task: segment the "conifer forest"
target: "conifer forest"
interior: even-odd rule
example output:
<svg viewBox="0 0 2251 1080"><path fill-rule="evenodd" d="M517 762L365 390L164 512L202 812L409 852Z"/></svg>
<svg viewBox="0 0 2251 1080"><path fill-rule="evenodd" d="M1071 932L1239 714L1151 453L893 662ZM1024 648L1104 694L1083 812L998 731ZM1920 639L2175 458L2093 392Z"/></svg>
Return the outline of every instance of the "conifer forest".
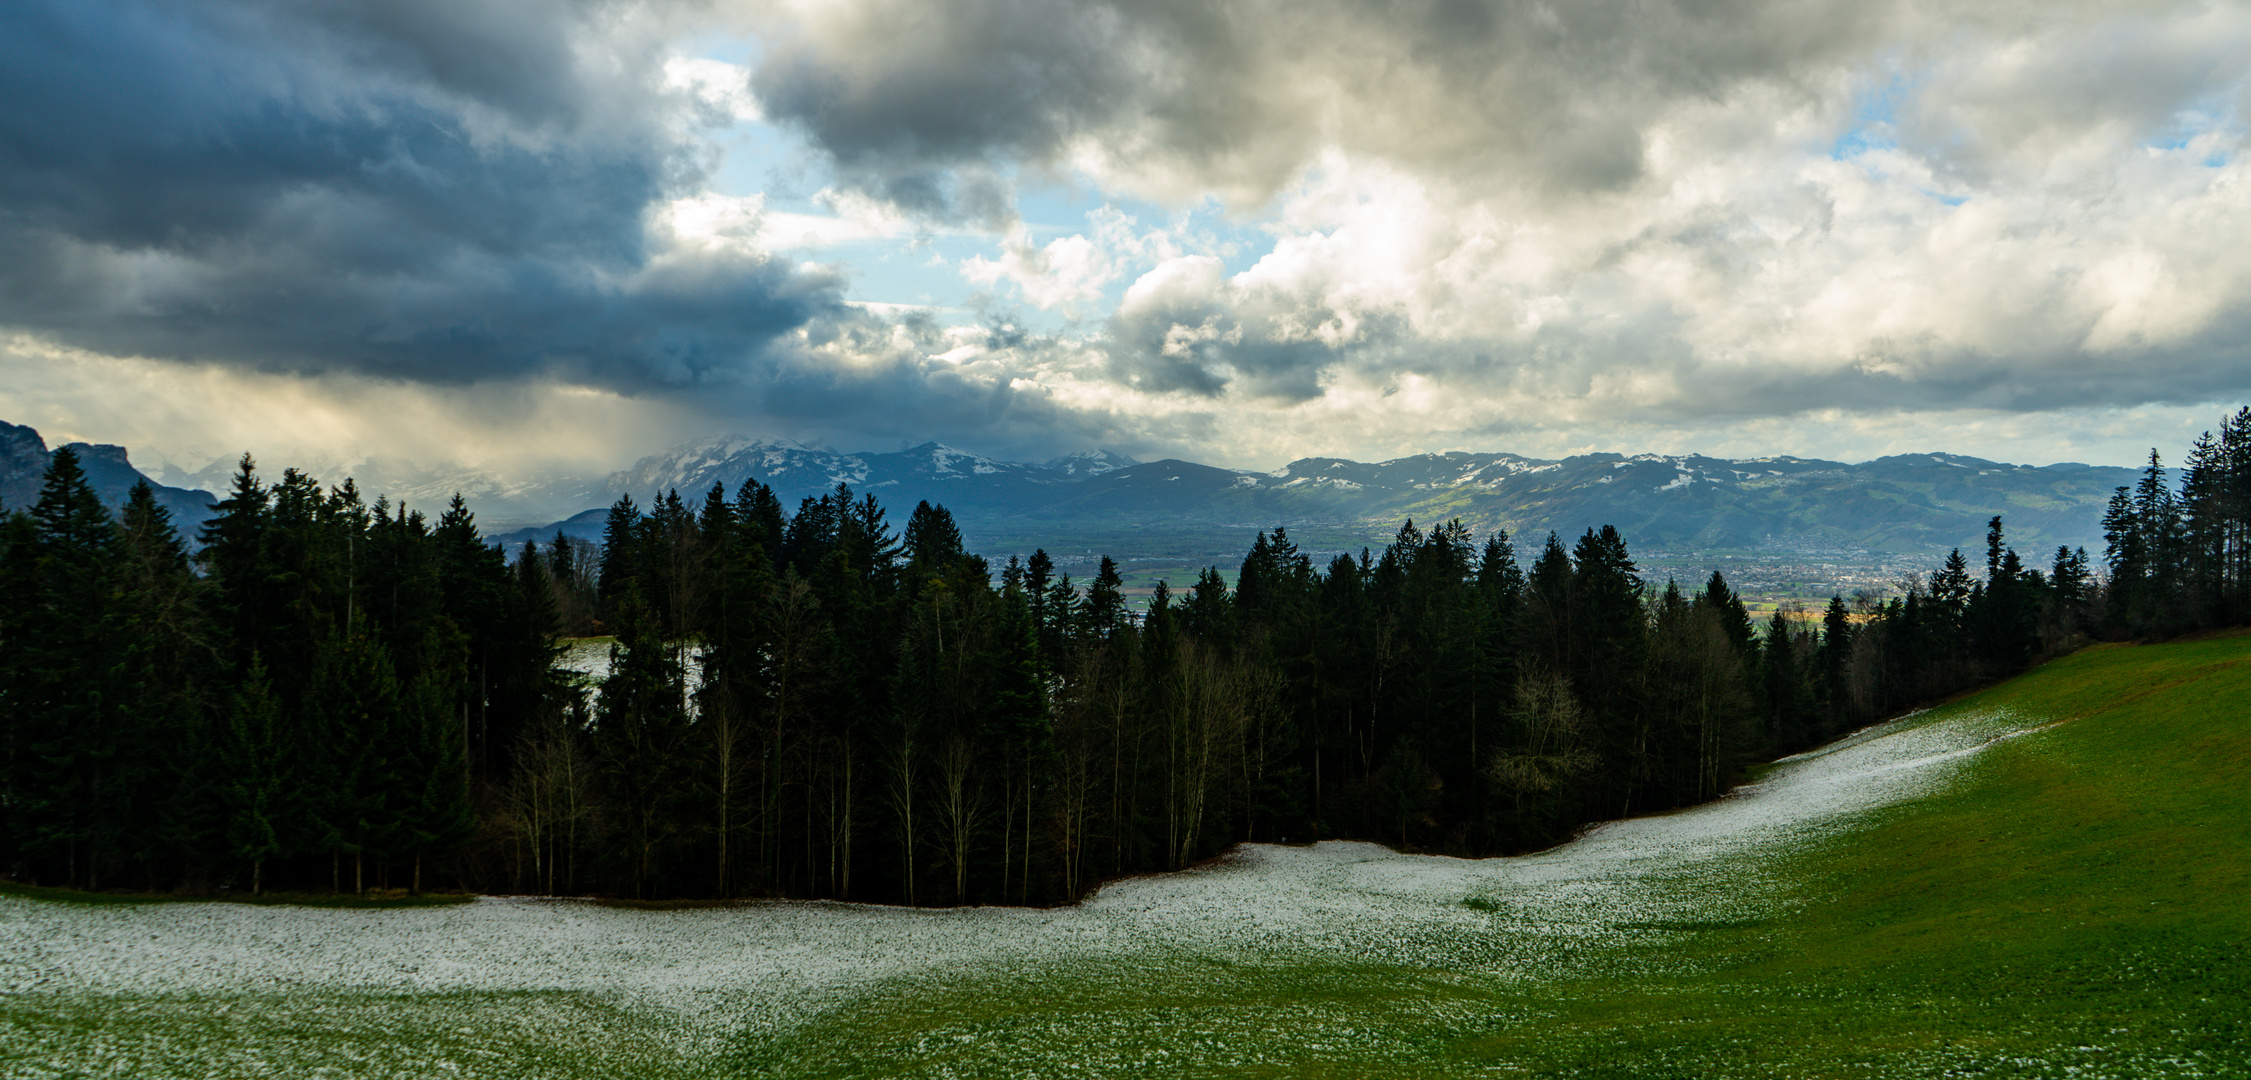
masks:
<svg viewBox="0 0 2251 1080"><path fill-rule="evenodd" d="M1745 767L2018 670L2090 638L2162 636L2251 616L2251 409L2198 442L2175 478L2153 454L2145 480L2111 500L2101 565L2079 549L2020 556L1993 518L1981 565L1961 552L1886 596L1834 597L1825 611L1754 622L1720 573L1692 583L1646 581L1615 529L1534 540L1405 522L1388 546L1316 565L1279 527L1258 536L1232 589L1215 570L1130 612L1114 564L1075 582L1040 552L996 566L967 551L949 513L925 502L897 523L875 497L843 488L788 509L760 483L610 507L604 541L488 547L459 496L436 519L291 470L269 484L246 456L215 519L185 537L144 485L114 514L97 499L70 449L56 451L36 503L0 520L0 871L20 882L154 891L440 889L672 899L811 897L922 905L1067 903L1108 878L1184 867L1244 840L1372 839L1404 849L1471 856L1538 850L1588 822L1704 802L1742 778ZM588 679L558 665L566 637L609 635L607 674Z"/></svg>

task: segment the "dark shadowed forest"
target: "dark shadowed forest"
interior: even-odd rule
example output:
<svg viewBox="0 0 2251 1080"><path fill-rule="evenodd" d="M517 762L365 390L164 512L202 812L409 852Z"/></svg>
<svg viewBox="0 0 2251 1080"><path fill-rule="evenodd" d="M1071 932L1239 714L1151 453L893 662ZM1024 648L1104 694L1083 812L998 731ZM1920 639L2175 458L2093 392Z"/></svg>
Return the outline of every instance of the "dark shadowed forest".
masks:
<svg viewBox="0 0 2251 1080"><path fill-rule="evenodd" d="M1461 856L1529 851L1557 843L1583 823L1710 800L1760 762L2012 672L2094 637L2162 637L2251 616L2251 409L2198 442L2174 485L2159 461L2110 503L2104 566L2066 548L2029 563L1993 520L1982 567L1958 551L1925 578L1755 624L1719 573L1685 586L1642 579L1624 538L1608 528L1517 549L1511 536L1404 523L1388 547L1314 566L1280 527L1258 537L1232 590L1214 571L1129 613L1114 564L1076 583L1040 553L996 567L969 552L945 509L922 503L897 525L875 498L842 488L788 510L762 484L612 507L600 547L562 538L509 553L485 544L459 497L436 519L289 470L269 485L246 457L217 518L184 538L144 487L113 515L90 490L71 450L57 451L36 504L0 520L0 861L13 879L91 889L348 891L437 887L650 898L819 897L929 905L1068 902L1105 878L1181 867L1239 842L1352 837ZM558 666L563 636L610 635L608 674L590 681Z"/></svg>

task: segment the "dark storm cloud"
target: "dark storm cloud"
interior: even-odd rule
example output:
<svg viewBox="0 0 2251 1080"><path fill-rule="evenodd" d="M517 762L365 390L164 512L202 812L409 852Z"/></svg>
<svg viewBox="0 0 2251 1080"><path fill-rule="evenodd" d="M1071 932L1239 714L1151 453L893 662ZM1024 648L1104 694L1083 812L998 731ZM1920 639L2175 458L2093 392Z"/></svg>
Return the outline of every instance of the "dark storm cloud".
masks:
<svg viewBox="0 0 2251 1080"><path fill-rule="evenodd" d="M937 219L975 219L993 213L993 167L1050 155L1077 130L1135 108L1137 73L1125 54L1135 43L1125 39L1135 31L1103 8L1001 0L988 4L882 4L852 14L852 29L831 39L783 38L755 70L752 86L769 118L806 130L849 182L899 205Z"/></svg>
<svg viewBox="0 0 2251 1080"><path fill-rule="evenodd" d="M28 0L0 9L0 321L101 352L216 361L298 371L345 370L441 383L550 374L631 391L696 380L741 364L836 303L837 283L752 253L684 254L657 251L646 229L648 208L697 172L697 159L656 106L656 50L611 35L591 62L584 39L615 14L602 6L561 3L171 4L110 0Z"/></svg>

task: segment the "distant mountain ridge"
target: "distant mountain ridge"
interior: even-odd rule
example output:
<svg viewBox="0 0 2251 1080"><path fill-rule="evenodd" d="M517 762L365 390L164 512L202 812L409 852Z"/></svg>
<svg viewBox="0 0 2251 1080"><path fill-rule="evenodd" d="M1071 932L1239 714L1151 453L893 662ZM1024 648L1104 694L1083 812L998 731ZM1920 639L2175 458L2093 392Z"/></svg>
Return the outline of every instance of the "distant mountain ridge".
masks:
<svg viewBox="0 0 2251 1080"><path fill-rule="evenodd" d="M1944 453L1896 455L1855 464L1789 456L1728 459L1700 455L1592 454L1547 460L1506 453L1425 454L1371 463L1311 456L1270 471L1226 469L1178 459L1143 462L1106 450L1091 450L1036 463L1004 461L934 442L892 452L845 453L802 443L727 435L701 439L641 460L603 480L564 477L515 482L472 469L433 469L373 460L334 464L324 482L356 475L362 491L432 509L462 491L492 538L513 544L563 533L596 539L608 504L627 493L644 506L669 490L699 500L716 482L731 494L748 478L772 485L788 506L843 485L878 496L901 524L916 502L927 499L950 509L974 543L980 529L1061 539L1083 529L1321 525L1385 530L1410 517L1426 525L1458 517L1480 532L1507 527L1528 550L1549 530L1567 537L1604 524L1616 525L1638 550L1675 552L1785 548L1914 553L1979 545L1987 518L2003 514L2013 543L2028 553L2066 544L2100 551L2099 517L2112 490L2135 482L2137 470L2072 463L2030 467ZM34 429L0 422L0 504L20 509L34 502L50 453ZM156 483L159 497L188 532L211 514L218 463L193 475L167 467L164 480L189 480L205 490ZM103 501L116 507L141 474L120 446L75 444Z"/></svg>
<svg viewBox="0 0 2251 1080"><path fill-rule="evenodd" d="M1108 523L1161 525L1392 524L1409 517L1427 524L1459 517L1480 532L1500 526L1526 538L1616 524L1635 546L1660 550L1748 549L1778 544L1910 553L1978 544L1989 516L2005 515L2013 542L2027 551L2063 544L2100 548L2099 515L2113 488L2134 483L2136 470L2074 463L2030 467L1943 453L1897 455L1855 464L1790 456L1731 459L1694 455L1600 453L1546 460L1505 453L1430 453L1369 464L1333 457L1303 458L1270 472L1226 469L1175 459L1143 463L1106 451L1091 451L1038 464L1001 461L933 442L891 453L845 453L806 444L731 435L700 440L641 460L605 483L610 496L630 495L642 505L670 490L698 499L716 482L731 493L749 478L768 484L789 504L845 485L877 496L901 517L918 499L943 504L971 531L984 524L1056 528ZM556 527L586 537L598 536L603 513L594 507L563 523L509 537L551 536Z"/></svg>
<svg viewBox="0 0 2251 1080"><path fill-rule="evenodd" d="M114 510L123 506L134 484L145 481L150 483L158 502L170 511L175 526L191 541L195 530L211 515L215 499L205 492L158 484L130 464L126 448L110 444L71 443L66 446L76 451L89 484L105 505ZM39 433L31 427L0 421L0 510L27 510L37 501L52 454Z"/></svg>
<svg viewBox="0 0 2251 1080"><path fill-rule="evenodd" d="M913 492L905 507L923 499L942 503L958 515L965 511L1010 513L1031 507L1062 489L1136 466L1134 459L1103 450L1088 451L1037 464L1006 462L933 442L891 453L844 453L791 441L762 441L739 435L706 438L639 461L631 468L612 475L605 485L612 496L631 495L643 504L671 490L698 497L717 482L732 494L745 480L755 478L772 487L788 503L830 492L840 483L871 493L887 504L901 500L900 492Z"/></svg>

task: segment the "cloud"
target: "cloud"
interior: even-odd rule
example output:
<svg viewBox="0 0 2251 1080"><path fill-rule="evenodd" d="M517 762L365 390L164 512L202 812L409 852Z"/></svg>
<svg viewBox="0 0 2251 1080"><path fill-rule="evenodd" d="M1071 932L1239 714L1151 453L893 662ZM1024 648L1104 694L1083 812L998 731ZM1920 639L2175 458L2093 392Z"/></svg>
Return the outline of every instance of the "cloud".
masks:
<svg viewBox="0 0 2251 1080"><path fill-rule="evenodd" d="M1913 5L1852 3L1647 4L1613 0L1557 5L1441 0L1379 5L1343 0L1244 0L1062 5L1010 0L850 0L842 3L777 4L754 23L773 44L752 82L770 117L803 128L851 175L878 191L953 171L1019 164L1085 169L1108 184L1154 198L1216 193L1246 207L1273 195L1324 147L1540 189L1610 191L1640 177L1646 123L1675 98L1725 99L1747 85L1812 89L1866 49L1918 20Z"/></svg>
<svg viewBox="0 0 2251 1080"><path fill-rule="evenodd" d="M2251 224L2242 142L2251 85L2251 12L2228 4L1590 3L1585 4L1272 2L1039 5L1010 0L852 0L766 9L771 51L752 81L770 117L803 131L859 189L940 220L963 212L940 198L898 196L898 184L942 193L945 176L1048 172L1176 206L1214 197L1266 223L1272 250L1237 273L1195 251L1139 264L1100 333L1069 352L1142 406L1168 394L1240 428L1287 427L1278 411L1328 406L1333 423L1369 439L1387 423L1361 392L1423 385L1444 406L1434 431L1501 432L1509 417L1694 426L1748 418L1971 407L2016 412L2208 400L2251 392L2251 256L2231 240ZM1012 282L1033 305L1083 304L1124 265L1083 235L1035 247L1021 235L964 269L977 282Z"/></svg>
<svg viewBox="0 0 2251 1080"><path fill-rule="evenodd" d="M1832 454L1838 439L2033 430L2042 416L2110 447L2116 416L2158 416L2250 393L2251 179L2242 151L2251 87L2251 10L2203 3L1941 3L1928 0L1602 0L1560 5L1478 0L1217 0L1060 4L1013 0L749 0L739 5L492 0L173 5L147 0L29 0L0 12L0 328L31 342L12 362L116 373L177 364L179 393L273 393L326 416L357 393L448 432L465 422L415 395L488 403L496 425L598 413L508 401L597 402L621 415L619 443L726 427L874 445L932 436L1027 455L1097 445L1257 464L1314 452L1378 454L1442 446L1560 448L1631 434L1655 448L1746 433ZM777 126L829 171L803 178L812 202L722 185L729 146L778 144ZM1026 223L1079 196L1103 206L1068 231ZM733 32L751 38L728 62L689 48ZM861 296L837 259L847 251L883 288ZM37 382L84 416L82 389ZM927 295L986 316L896 304ZM960 278L921 289L919 265Z"/></svg>
<svg viewBox="0 0 2251 1080"><path fill-rule="evenodd" d="M753 122L763 119L763 114L749 85L750 72L742 66L710 58L673 56L663 62L664 86L667 90L686 94L709 115L710 120L722 122Z"/></svg>
<svg viewBox="0 0 2251 1080"><path fill-rule="evenodd" d="M650 224L651 210L699 175L698 144L682 132L696 108L749 99L710 64L667 65L662 50L608 4L402 3L294 6L32 0L0 21L0 321L98 351L304 372L335 371L445 383L542 376L641 393L726 376L838 302L841 282L752 249L680 246Z"/></svg>
<svg viewBox="0 0 2251 1080"><path fill-rule="evenodd" d="M1118 277L1120 269L1107 252L1095 242L1078 233L1035 247L1028 230L1018 229L1003 242L1000 258L992 261L976 255L962 264L962 274L969 281L988 286L1004 281L1014 284L1028 301L1042 309L1072 308L1103 297L1103 287Z"/></svg>

